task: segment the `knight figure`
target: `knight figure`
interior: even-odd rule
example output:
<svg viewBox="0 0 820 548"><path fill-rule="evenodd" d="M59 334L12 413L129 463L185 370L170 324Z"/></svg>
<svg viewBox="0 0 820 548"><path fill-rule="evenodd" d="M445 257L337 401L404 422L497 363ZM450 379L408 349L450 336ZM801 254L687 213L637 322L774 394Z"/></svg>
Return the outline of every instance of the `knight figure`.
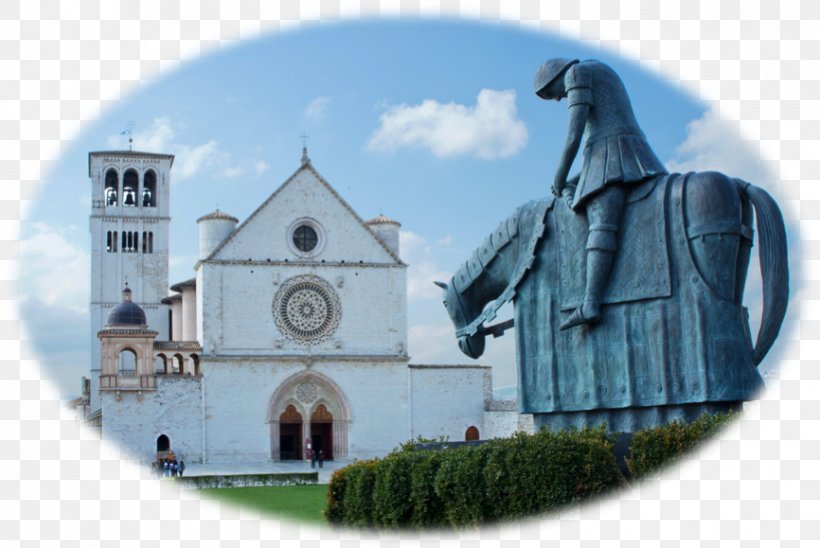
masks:
<svg viewBox="0 0 820 548"><path fill-rule="evenodd" d="M593 60L582 61L558 58L549 60L537 70L534 81L534 92L542 99L559 101L566 97L569 110L567 137L554 178L552 189L554 196L566 195L574 211L585 210L589 225L586 260L586 284L583 302L562 325L561 330L601 321L600 307L603 294L617 249L618 233L628 188L653 176L666 173L664 166L653 152L637 123L624 85L616 73L606 64ZM570 185L567 180L570 168L578 152L584 133L586 137L581 173Z"/></svg>

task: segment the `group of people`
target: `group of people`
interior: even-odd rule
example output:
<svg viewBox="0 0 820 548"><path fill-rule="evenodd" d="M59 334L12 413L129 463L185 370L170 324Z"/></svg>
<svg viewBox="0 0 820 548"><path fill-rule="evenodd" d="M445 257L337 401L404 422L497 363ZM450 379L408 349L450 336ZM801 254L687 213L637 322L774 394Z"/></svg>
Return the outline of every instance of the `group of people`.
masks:
<svg viewBox="0 0 820 548"><path fill-rule="evenodd" d="M319 449L314 451L315 450L308 449L310 456L311 464L311 468L315 468L318 461L318 466L322 469L324 460L324 454L323 450Z"/></svg>
<svg viewBox="0 0 820 548"><path fill-rule="evenodd" d="M182 477L185 469L185 464L183 460L177 461L176 457L167 457L159 459L152 464L152 469L157 477Z"/></svg>

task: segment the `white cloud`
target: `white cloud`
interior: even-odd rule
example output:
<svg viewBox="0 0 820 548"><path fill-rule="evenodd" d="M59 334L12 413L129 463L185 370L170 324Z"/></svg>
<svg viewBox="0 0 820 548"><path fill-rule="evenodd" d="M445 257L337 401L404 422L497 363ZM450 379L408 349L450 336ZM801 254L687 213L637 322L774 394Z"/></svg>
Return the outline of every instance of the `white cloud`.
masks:
<svg viewBox="0 0 820 548"><path fill-rule="evenodd" d="M244 174L245 170L238 166L233 166L225 169L222 173L224 177L229 178L235 178L240 176Z"/></svg>
<svg viewBox="0 0 820 548"><path fill-rule="evenodd" d="M310 121L316 123L320 122L323 120L328 109L333 104L333 98L326 96L322 96L315 99L307 106L303 112L303 115Z"/></svg>
<svg viewBox="0 0 820 548"><path fill-rule="evenodd" d="M400 231L399 235L401 254L404 261L408 264L407 285L407 295L409 300L420 299L440 299L442 290L432 282L437 281L448 282L453 274L441 270L436 264L432 249L425 239L414 233L407 231Z"/></svg>
<svg viewBox="0 0 820 548"><path fill-rule="evenodd" d="M29 227L33 233L20 241L19 258L22 271L19 284L21 301L36 300L50 306L54 306L69 310L74 313L87 314L89 298L90 260L87 251L75 245L71 240L71 234L79 230L75 227L59 229L44 223L31 223Z"/></svg>
<svg viewBox="0 0 820 548"><path fill-rule="evenodd" d="M391 152L406 146L428 148L436 157L450 157L469 154L482 159L508 158L519 152L527 142L528 134L525 123L518 118L515 104L516 96L514 90L501 90L481 89L474 106L467 106L451 102L444 104L430 98L415 106L401 105L391 107L380 116L380 126L371 137L367 147L371 150Z"/></svg>
<svg viewBox="0 0 820 548"><path fill-rule="evenodd" d="M772 180L772 173L753 149L742 140L736 127L723 119L715 109L711 109L701 117L692 121L687 125L685 141L677 147L674 158L667 162L667 167L671 172L706 171L719 171L734 177L738 177L758 185Z"/></svg>
<svg viewBox="0 0 820 548"><path fill-rule="evenodd" d="M254 165L254 167L255 173L257 177L259 176L270 168L270 166L267 162L263 161L257 161Z"/></svg>
<svg viewBox="0 0 820 548"><path fill-rule="evenodd" d="M138 130L133 133L133 149L149 152L174 154L175 158L172 181L177 182L190 178L207 168L222 166L224 170L231 169L231 155L221 150L218 141L212 139L203 144L195 145L179 143L174 129L175 125L169 117L159 117L154 119L150 126L144 130ZM108 142L111 147L123 149L128 146L128 135L109 136Z"/></svg>
<svg viewBox="0 0 820 548"><path fill-rule="evenodd" d="M195 175L205 168L214 165L220 158L221 154L218 148L218 142L213 139L204 144L194 147L186 145L178 145L173 149L175 156L173 179L178 181L189 178Z"/></svg>

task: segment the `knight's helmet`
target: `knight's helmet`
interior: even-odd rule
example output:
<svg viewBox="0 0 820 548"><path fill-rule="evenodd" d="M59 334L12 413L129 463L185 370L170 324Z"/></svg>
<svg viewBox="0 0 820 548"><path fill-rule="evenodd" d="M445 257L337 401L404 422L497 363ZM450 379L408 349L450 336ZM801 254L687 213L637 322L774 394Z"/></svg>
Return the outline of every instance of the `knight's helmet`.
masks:
<svg viewBox="0 0 820 548"><path fill-rule="evenodd" d="M554 58L545 62L537 69L534 80L534 92L540 97L544 99L548 99L548 97L542 94L554 80L558 77L570 66L578 62L578 59Z"/></svg>

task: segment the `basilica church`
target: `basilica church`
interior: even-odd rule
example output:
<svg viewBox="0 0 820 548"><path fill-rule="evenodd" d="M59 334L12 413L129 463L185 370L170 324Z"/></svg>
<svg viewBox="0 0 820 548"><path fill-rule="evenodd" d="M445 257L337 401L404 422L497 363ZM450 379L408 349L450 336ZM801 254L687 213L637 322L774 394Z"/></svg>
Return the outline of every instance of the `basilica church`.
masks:
<svg viewBox="0 0 820 548"><path fill-rule="evenodd" d="M296 170L243 222L220 210L198 217L199 255L189 280L169 281L170 181L174 156L133 151L90 152L88 164L93 196L90 223L92 241L89 417L100 426L103 438L117 442L139 461L151 461L168 450L190 462L293 460L308 458L308 450L322 451L326 459L344 460L382 456L409 439L446 437L454 441L508 436L525 425L514 402L493 400L490 367L479 365L410 364L407 342L407 264L401 259L398 222L382 215L365 222L319 173L304 150Z"/></svg>

